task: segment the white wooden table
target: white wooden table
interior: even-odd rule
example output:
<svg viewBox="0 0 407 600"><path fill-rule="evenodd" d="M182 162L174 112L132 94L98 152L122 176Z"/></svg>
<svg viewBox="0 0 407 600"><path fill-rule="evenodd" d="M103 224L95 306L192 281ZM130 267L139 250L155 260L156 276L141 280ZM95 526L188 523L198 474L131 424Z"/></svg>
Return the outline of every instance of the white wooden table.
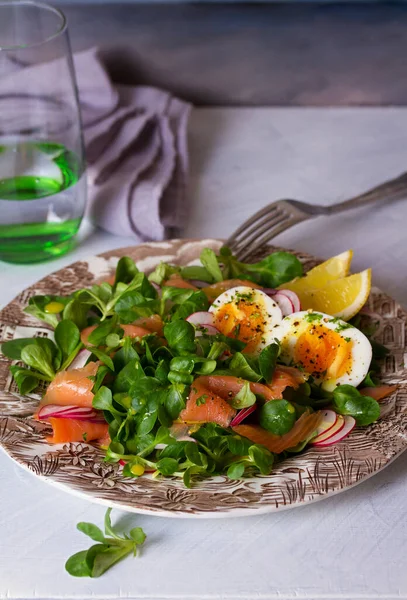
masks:
<svg viewBox="0 0 407 600"><path fill-rule="evenodd" d="M209 600L268 599L407 599L407 503L406 499L407 465L404 456L375 477L349 491L313 505L279 513L241 519L203 520L196 521L129 515L113 510L113 518L143 526L149 537L140 558L125 560L98 580L74 579L64 573L64 562L71 553L87 547L87 539L74 528L81 519L101 524L105 509L56 490L16 466L0 452L0 598L18 600L65 599ZM191 123L191 164L190 219L183 235L190 237L225 237L242 221L265 203L283 196L328 204L345 198L406 170L407 109L203 109L194 111ZM355 250L354 268L374 267L374 281L407 306L407 200L388 207L348 214L300 225L278 237L278 243L325 257L351 247ZM112 236L83 227L82 244L69 255L47 264L17 267L0 263L0 301L3 306L26 285L70 262L104 250L134 243L131 239Z"/></svg>

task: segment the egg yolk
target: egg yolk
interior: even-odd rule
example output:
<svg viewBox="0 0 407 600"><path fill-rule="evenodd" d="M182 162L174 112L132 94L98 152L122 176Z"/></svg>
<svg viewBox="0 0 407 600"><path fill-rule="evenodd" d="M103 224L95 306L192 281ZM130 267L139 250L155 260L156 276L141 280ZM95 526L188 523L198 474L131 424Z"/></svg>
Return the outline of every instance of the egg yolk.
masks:
<svg viewBox="0 0 407 600"><path fill-rule="evenodd" d="M294 357L295 363L303 367L306 372L317 377L322 377L326 379L338 378L346 373L350 374L352 363L352 341L348 340L337 333L321 324L315 324L304 331L299 336L295 346Z"/></svg>
<svg viewBox="0 0 407 600"><path fill-rule="evenodd" d="M265 327L270 316L265 313L264 309L259 302L256 302L255 297L247 296L240 296L230 302L220 305L214 314L214 326L220 330L226 336L237 339L247 344L241 352L248 353L254 352L262 341Z"/></svg>

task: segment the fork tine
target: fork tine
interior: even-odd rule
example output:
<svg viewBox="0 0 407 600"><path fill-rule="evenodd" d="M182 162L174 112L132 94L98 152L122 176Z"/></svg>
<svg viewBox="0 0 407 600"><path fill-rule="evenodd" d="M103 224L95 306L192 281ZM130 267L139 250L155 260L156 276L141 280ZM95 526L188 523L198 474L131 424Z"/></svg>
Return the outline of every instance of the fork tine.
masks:
<svg viewBox="0 0 407 600"><path fill-rule="evenodd" d="M248 235L250 235L257 230L267 222L272 222L276 219L280 217L281 212L278 207L273 207L273 209L269 212L256 219L251 225L247 225L244 231L238 236L234 235L236 243L238 243L245 240Z"/></svg>
<svg viewBox="0 0 407 600"><path fill-rule="evenodd" d="M265 235L255 240L255 242L243 252L236 255L238 259L243 262L248 262L250 258L254 256L258 249L267 244L268 240L269 241L284 231L294 225L306 219L302 218L293 216L289 216L285 222L283 222L278 226L270 231Z"/></svg>
<svg viewBox="0 0 407 600"><path fill-rule="evenodd" d="M248 227L251 227L257 223L263 217L270 215L278 209L277 202L268 205L257 212L251 217L245 221L228 239L226 243L231 244L243 233L245 233Z"/></svg>
<svg viewBox="0 0 407 600"><path fill-rule="evenodd" d="M257 221L246 231L238 238L233 241L233 246L237 249L246 244L246 242L250 240L258 235L259 229L263 230L265 227L272 227L275 223L280 221L282 215L276 210L269 216L264 216L261 220Z"/></svg>
<svg viewBox="0 0 407 600"><path fill-rule="evenodd" d="M267 219L257 225L252 227L251 231L247 232L247 235L236 243L234 247L237 253L241 253L245 251L246 248L252 246L254 242L257 244L261 236L266 233L273 229L285 221L290 216L286 213L282 211L283 212L276 212L274 219Z"/></svg>

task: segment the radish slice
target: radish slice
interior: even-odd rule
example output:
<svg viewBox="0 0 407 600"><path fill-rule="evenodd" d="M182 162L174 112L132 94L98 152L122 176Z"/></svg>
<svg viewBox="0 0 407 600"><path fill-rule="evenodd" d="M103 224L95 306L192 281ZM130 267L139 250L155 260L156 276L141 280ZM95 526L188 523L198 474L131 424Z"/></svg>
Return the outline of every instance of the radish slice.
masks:
<svg viewBox="0 0 407 600"><path fill-rule="evenodd" d="M301 310L301 306L299 298L296 293L290 290L282 289L278 290L271 288L263 288L263 292L269 296L274 300L280 305L280 300L282 304L280 307L284 313L284 309L286 306L288 311L289 306L282 298L283 295L291 302L292 308L291 312L287 312L287 314L291 314L293 312L298 312Z"/></svg>
<svg viewBox="0 0 407 600"><path fill-rule="evenodd" d="M323 442L332 436L333 436L340 432L343 428L345 424L345 418L341 415L337 415L337 418L333 426L326 430L311 441L311 445L317 445Z"/></svg>
<svg viewBox="0 0 407 600"><path fill-rule="evenodd" d="M283 294L288 298L289 298L294 308L294 312L298 312L301 311L301 305L300 300L296 293L290 290L284 289L280 290L279 289L279 294Z"/></svg>
<svg viewBox="0 0 407 600"><path fill-rule="evenodd" d="M329 437L324 441L317 443L313 442L313 445L317 447L326 447L337 443L343 439L355 428L356 422L354 418L350 416L344 416L344 425L339 432Z"/></svg>
<svg viewBox="0 0 407 600"><path fill-rule="evenodd" d="M195 337L199 337L205 334L208 335L216 335L220 333L220 331L215 327L211 325L208 325L204 324L199 326L199 330L198 328L195 333Z"/></svg>
<svg viewBox="0 0 407 600"><path fill-rule="evenodd" d="M246 408L239 411L236 415L231 422L229 426L233 427L240 424L243 421L251 414L256 410L256 405L252 405L252 406Z"/></svg>
<svg viewBox="0 0 407 600"><path fill-rule="evenodd" d="M82 368L86 365L87 361L91 355L91 352L86 349L83 349L79 351L77 355L67 369L69 371L76 369Z"/></svg>
<svg viewBox="0 0 407 600"><path fill-rule="evenodd" d="M46 420L51 417L66 418L102 423L106 422L101 412L97 411L92 408L72 406L46 405L40 409L37 415L39 420Z"/></svg>
<svg viewBox="0 0 407 600"><path fill-rule="evenodd" d="M213 313L204 311L200 311L198 312L193 313L186 318L186 321L196 326L203 325L213 325Z"/></svg>
<svg viewBox="0 0 407 600"><path fill-rule="evenodd" d="M318 437L326 432L327 432L333 427L337 420L338 415L332 410L326 410L322 412L322 419L320 424L316 431Z"/></svg>
<svg viewBox="0 0 407 600"><path fill-rule="evenodd" d="M284 294L280 292L276 293L272 298L278 305L279 306L284 317L289 315L295 312L293 304L289 298Z"/></svg>

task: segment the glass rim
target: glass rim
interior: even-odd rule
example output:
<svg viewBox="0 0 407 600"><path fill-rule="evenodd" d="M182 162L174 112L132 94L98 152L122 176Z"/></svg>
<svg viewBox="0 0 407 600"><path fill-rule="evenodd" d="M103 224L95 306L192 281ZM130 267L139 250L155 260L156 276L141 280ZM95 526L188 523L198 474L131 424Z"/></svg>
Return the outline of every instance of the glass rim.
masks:
<svg viewBox="0 0 407 600"><path fill-rule="evenodd" d="M19 6L32 6L49 11L57 15L60 19L60 23L55 32L44 38L43 40L36 42L24 44L19 44L3 46L0 38L0 52L4 51L29 49L43 45L57 38L67 30L67 20L63 12L59 9L45 2L34 0L0 0L0 9L3 7Z"/></svg>

